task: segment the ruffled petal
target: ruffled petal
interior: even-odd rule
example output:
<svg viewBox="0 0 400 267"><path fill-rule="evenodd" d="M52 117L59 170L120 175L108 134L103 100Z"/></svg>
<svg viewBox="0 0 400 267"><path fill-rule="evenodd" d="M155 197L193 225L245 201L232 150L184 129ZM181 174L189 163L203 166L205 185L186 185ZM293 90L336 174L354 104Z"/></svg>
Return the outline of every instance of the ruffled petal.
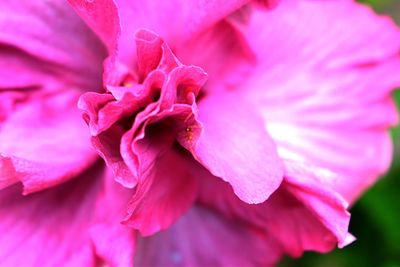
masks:
<svg viewBox="0 0 400 267"><path fill-rule="evenodd" d="M279 259L282 252L280 247L273 238L268 237L255 228L252 228L242 223L229 220L201 206L195 206L174 225L168 230L147 238L139 238L135 263L139 266L254 266L274 266L274 263Z"/></svg>
<svg viewBox="0 0 400 267"><path fill-rule="evenodd" d="M93 136L92 141L99 154L103 157L115 176L116 181L125 187L135 189L133 198L128 206L128 215L125 220L125 224L139 230L145 236L166 228L171 224L185 211L190 207L195 198L196 182L191 172L191 167L185 158L195 161L183 152L182 146L188 146L196 137L200 127L195 119L196 113L195 99L207 76L202 69L194 66L185 66L180 63L169 48L160 37L151 31L142 29L135 34L138 62L137 67L138 73L134 76L126 77L115 84L107 86L109 92L105 94L87 93L80 98L79 106L84 112L84 118L88 123Z"/></svg>
<svg viewBox="0 0 400 267"><path fill-rule="evenodd" d="M122 78L113 85L106 86L109 92L104 94L92 93L86 93L81 97L78 105L84 112L84 119L89 125L92 136L92 141L99 154L104 158L108 166L113 170L116 180L127 188L134 188L137 184L145 181L148 174L156 167L157 158L172 148L175 140L185 147L194 140L201 128L195 119L197 110L195 100L208 75L199 67L182 65L165 42L156 34L148 30L142 29L136 33L135 38L137 46L137 56L140 61L137 65L138 74Z"/></svg>
<svg viewBox="0 0 400 267"><path fill-rule="evenodd" d="M0 189L18 181L23 182L25 194L41 190L63 182L80 174L93 164L97 158L96 154L91 146L89 134L76 106L79 93L73 91L51 96L44 96L38 99L32 98L14 107L13 111L0 126L0 168L1 172Z"/></svg>
<svg viewBox="0 0 400 267"><path fill-rule="evenodd" d="M0 191L0 228L1 232L0 239L0 262L4 266L96 266L96 258L93 250L88 231L93 214L95 200L100 188L103 165L97 164L89 171L75 180L54 188L27 196L20 195L20 186L14 186Z"/></svg>
<svg viewBox="0 0 400 267"><path fill-rule="evenodd" d="M125 224L139 230L142 235L150 235L162 230L166 229L191 207L195 199L197 190L197 178L192 170L195 166L187 159L187 155L181 155L180 152L170 149L170 150L158 156L154 162L155 167L147 170L142 178L143 182L138 185L134 196L128 206L128 215L124 221Z"/></svg>
<svg viewBox="0 0 400 267"><path fill-rule="evenodd" d="M243 101L240 95L230 95L229 93L207 97L200 103L199 108L198 119L203 125L203 131L193 148L191 150L195 158L209 170L213 174L230 183L239 198L248 203L260 203L266 200L279 186L283 177L283 171L282 164L277 156L275 144L264 129L262 119L252 109L248 102Z"/></svg>

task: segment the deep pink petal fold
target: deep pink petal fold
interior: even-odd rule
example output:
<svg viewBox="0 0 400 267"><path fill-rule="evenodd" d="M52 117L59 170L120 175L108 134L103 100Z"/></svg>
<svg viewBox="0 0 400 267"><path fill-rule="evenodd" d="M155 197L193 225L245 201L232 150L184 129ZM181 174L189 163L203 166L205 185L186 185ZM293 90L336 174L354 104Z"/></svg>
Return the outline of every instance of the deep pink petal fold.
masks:
<svg viewBox="0 0 400 267"><path fill-rule="evenodd" d="M102 263L111 267L118 267L133 266L133 262L135 251L136 235L134 230L121 224L121 220L125 216L126 210L126 206L132 194L131 190L126 189L114 181L114 177L108 168L102 180L103 186L96 199L94 221L89 230L90 235L96 254Z"/></svg>
<svg viewBox="0 0 400 267"><path fill-rule="evenodd" d="M264 7L269 8L275 7L279 4L280 0L255 0L254 2Z"/></svg>
<svg viewBox="0 0 400 267"><path fill-rule="evenodd" d="M342 198L335 193L328 190L323 190L313 184L303 188L299 184L292 183L291 179L286 177L280 188L272 194L266 202L255 205L250 205L240 200L228 185L216 177L211 176L204 173L203 178L204 183L200 184L199 197L199 202L223 214L229 218L247 223L262 230L268 236L275 239L285 252L293 257L300 257L304 251L311 250L322 252L327 252L331 250L338 244L342 246L352 241L353 237L347 233L347 229L349 221L349 216Z"/></svg>
<svg viewBox="0 0 400 267"><path fill-rule="evenodd" d="M26 0L22 1L9 0L0 2L0 44L18 48L33 57L45 62L41 64L36 64L35 69L28 70L26 66L24 71L29 71L38 72L37 68L44 71L48 69L62 79L59 83L64 84L74 85L95 90L101 85L101 75L102 61L105 55L105 50L100 41L77 15L65 1L44 1L34 2ZM35 82L46 87L47 80L35 80ZM15 73L13 79L19 81L20 74ZM0 73L7 70L0 69ZM22 61L20 68L24 67ZM53 67L42 66L46 64ZM4 48L0 45L0 51ZM22 72L22 76L28 75Z"/></svg>
<svg viewBox="0 0 400 267"><path fill-rule="evenodd" d="M171 149L170 150L158 156L154 163L155 167L148 170L142 178L144 181L138 184L135 194L129 203L127 211L128 215L124 221L124 224L139 230L142 235L150 235L162 230L166 229L191 207L197 195L197 180L191 168L197 167L178 152Z"/></svg>
<svg viewBox="0 0 400 267"><path fill-rule="evenodd" d="M301 164L293 162L285 162L285 188L291 193L306 207L310 210L325 227L335 235L338 241L338 246L341 248L347 245L355 240L353 236L348 233L350 214L347 210L348 204L340 194L330 188L323 180L331 178L329 175L329 171L310 169Z"/></svg>
<svg viewBox="0 0 400 267"><path fill-rule="evenodd" d="M262 119L258 115L251 107L248 102L244 101L242 95L226 93L206 97L199 105L198 120L203 124L203 131L191 151L195 158L203 165L214 175L230 183L239 198L248 203L260 203L265 201L279 186L283 177L283 169L282 164L277 154L274 142L268 134L264 127Z"/></svg>
<svg viewBox="0 0 400 267"><path fill-rule="evenodd" d="M206 208L199 206L195 206L175 224L167 230L150 237L143 238L139 238L135 262L139 266L254 266L272 266L279 258L282 253L280 246L276 243L275 239L267 236L255 228L250 227L244 223L230 220Z"/></svg>
<svg viewBox="0 0 400 267"><path fill-rule="evenodd" d="M68 1L78 14L99 37L103 42L111 53L113 51L117 48L117 42L120 32L120 25L118 11L117 7L114 1L112 0L89 1L85 0L68 0Z"/></svg>
<svg viewBox="0 0 400 267"><path fill-rule="evenodd" d="M263 115L268 132L277 144L279 157L318 168L326 169L337 174L335 183L325 182L349 202L353 202L365 188L369 186L388 169L391 159L391 142L387 131L389 127L397 122L397 113L391 97L392 90L400 85L400 76L392 74L400 71L400 62L398 55L400 44L400 32L390 19L377 16L368 8L352 1L283 1L279 6L271 12L255 10L244 33L248 38L249 44L255 52L258 62L247 82L241 85L241 90L246 93Z"/></svg>
<svg viewBox="0 0 400 267"><path fill-rule="evenodd" d="M55 88L55 84L59 84L60 80L56 77L63 71L62 67L37 58L22 50L10 45L0 44L0 58L2 59L0 62L0 96L3 103L7 100L4 99L8 98L3 90L19 90L18 94L22 94L23 92L43 88L46 90L50 90ZM64 73L65 83L67 83L71 77L68 73ZM7 101L10 102L11 98Z"/></svg>
<svg viewBox="0 0 400 267"><path fill-rule="evenodd" d="M81 119L80 113L76 106L79 93L71 91L49 96L33 97L13 107L12 112L5 121L0 124L0 168L1 174L0 189L18 181L23 182L25 194L44 189L73 178L83 172L93 164L97 158L96 154L90 144L90 136L84 123Z"/></svg>
<svg viewBox="0 0 400 267"><path fill-rule="evenodd" d="M92 142L99 154L103 157L113 173L116 181L125 187L133 189L134 194L128 206L124 224L138 230L145 236L167 228L181 216L192 204L196 196L196 182L190 163L197 164L182 146L188 146L195 138L200 129L195 119L197 109L194 101L207 76L202 69L195 66L186 66L182 65L165 42L156 34L148 30L142 29L135 34L138 61L136 66L137 73L133 73L132 79L113 86L107 86L108 92L103 94L95 93L86 93L80 98L79 106L84 112L84 119L88 123L92 137Z"/></svg>
<svg viewBox="0 0 400 267"><path fill-rule="evenodd" d="M233 88L239 83L246 79L248 73L255 64L255 57L253 52L247 43L240 31L226 19L222 20L209 29L195 36L186 42L179 43L175 50L178 58L184 63L199 66L208 74L208 78L207 82L201 91L204 93L222 90L229 88Z"/></svg>
<svg viewBox="0 0 400 267"><path fill-rule="evenodd" d="M0 191L0 248L0 261L3 266L74 266L79 267L96 266L96 259L88 232L92 216L94 215L94 204L101 184L102 164L98 164L79 178L54 188L27 196L22 196L20 186L16 185Z"/></svg>
<svg viewBox="0 0 400 267"><path fill-rule="evenodd" d="M143 29L136 33L135 38L137 45L137 53L139 61L136 66L137 74L133 71L114 85L107 85L108 92L103 94L95 93L86 93L80 98L79 106L84 112L84 119L89 125L93 143L98 152L105 160L108 165L114 172L117 181L129 188L134 188L142 174L148 169L153 167L157 155L153 152L153 156L147 153L147 147L142 154L136 146L142 139L146 139L146 128L154 124L164 125L165 131L154 134L160 137L153 144L149 143L151 150L161 153L172 145L174 137L183 136L182 132L192 123L196 109L195 99L206 79L206 75L200 67L182 65L165 42L157 35L150 31Z"/></svg>

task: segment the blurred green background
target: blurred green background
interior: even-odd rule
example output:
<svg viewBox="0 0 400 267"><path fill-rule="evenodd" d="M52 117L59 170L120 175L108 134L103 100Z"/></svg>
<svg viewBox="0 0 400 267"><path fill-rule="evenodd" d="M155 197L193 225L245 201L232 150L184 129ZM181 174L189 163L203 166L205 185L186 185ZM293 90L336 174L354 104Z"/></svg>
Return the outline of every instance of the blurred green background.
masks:
<svg viewBox="0 0 400 267"><path fill-rule="evenodd" d="M283 267L400 267L400 127L392 129L392 135L394 143L394 157L391 169L386 176L381 179L377 184L364 194L362 198L351 208L352 219L350 225L350 232L358 238L354 243L343 249L338 249L328 254L320 254L308 252L300 259L293 259L287 258L278 266ZM365 3L373 7L378 13L387 14L393 17L400 26L400 0L361 0ZM399 111L400 111L400 90L394 93Z"/></svg>

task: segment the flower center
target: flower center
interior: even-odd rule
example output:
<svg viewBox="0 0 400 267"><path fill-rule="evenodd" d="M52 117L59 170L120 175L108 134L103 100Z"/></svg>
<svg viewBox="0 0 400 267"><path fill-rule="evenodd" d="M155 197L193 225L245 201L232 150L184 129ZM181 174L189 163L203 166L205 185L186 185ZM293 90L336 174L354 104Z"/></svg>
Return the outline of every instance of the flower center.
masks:
<svg viewBox="0 0 400 267"><path fill-rule="evenodd" d="M206 81L207 75L200 67L183 65L176 57L166 43L156 34L147 30L139 30L135 36L137 55L135 67L125 67L113 61L111 72L107 74L113 77L110 83L106 85L107 93L94 95L95 93L86 94L81 99L80 107L85 111L84 118L88 123L96 142L103 145L98 147L100 153L109 165L113 165L112 161L119 157L119 169L122 160L126 166L125 177L127 170L131 172L134 180L149 167L148 163L169 147L173 147L176 142L189 151L203 129L197 119L197 109L196 100L202 87ZM135 183L131 182L126 183L131 187ZM108 146L111 138L113 144ZM113 160L109 155L113 154ZM120 142L115 141L118 138Z"/></svg>

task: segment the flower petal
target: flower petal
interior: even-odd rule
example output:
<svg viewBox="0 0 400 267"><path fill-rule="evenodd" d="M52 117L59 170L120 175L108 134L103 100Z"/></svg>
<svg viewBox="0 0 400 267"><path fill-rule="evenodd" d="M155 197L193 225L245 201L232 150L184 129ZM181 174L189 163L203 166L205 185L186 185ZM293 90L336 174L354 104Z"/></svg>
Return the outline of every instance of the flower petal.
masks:
<svg viewBox="0 0 400 267"><path fill-rule="evenodd" d="M324 176L322 169L318 172L314 169L309 169L294 162L285 162L286 167L285 176L285 185L289 192L290 192L300 201L316 215L319 221L337 237L339 247L343 247L355 240L348 232L350 218L350 214L347 212L348 204L339 194L326 185L327 184L323 181L329 178L329 171Z"/></svg>
<svg viewBox="0 0 400 267"><path fill-rule="evenodd" d="M19 90L19 95L23 92L22 88L26 91L37 89L41 87L50 90L60 81L56 81L57 77L55 77L54 73L60 74L61 68L58 66L34 57L23 51L12 46L4 45L0 44L0 58L2 59L0 62L0 96L4 102L5 95L10 92L4 92L5 90L10 91L10 89L15 91ZM66 83L70 78L67 72L65 73Z"/></svg>
<svg viewBox="0 0 400 267"><path fill-rule="evenodd" d="M214 92L227 87L233 87L247 78L247 74L253 67L255 62L255 58L253 53L241 34L232 23L231 24L227 19L216 24L211 28L196 35L187 42L180 43L176 48L177 57L184 63L199 66L207 72L208 78L206 85L202 89L202 93Z"/></svg>
<svg viewBox="0 0 400 267"><path fill-rule="evenodd" d="M387 131L389 126L397 122L397 113L391 97L391 90L400 85L400 76L394 74L400 71L400 62L398 55L400 44L400 32L389 19L374 15L371 10L353 1L295 1L280 1L282 2L273 12L255 11L245 34L259 61L248 81L240 89L248 95L263 115L266 127L272 138L276 141L279 157L318 168L327 169L338 174L337 182L328 185L351 203L355 198L387 170L391 160L391 143Z"/></svg>
<svg viewBox="0 0 400 267"><path fill-rule="evenodd" d="M62 82L70 82L76 85L86 87L95 90L100 86L102 61L105 56L105 50L101 43L82 21L64 1L42 1L38 2L26 1L11 0L0 2L0 43L6 45L20 49L38 59L46 62L46 64L54 64L56 70L58 67L58 78L62 77ZM20 75L19 73L15 73L13 79L18 80ZM39 80L35 82L42 84L46 84L47 80L41 81ZM38 63L36 67L40 69L46 69Z"/></svg>
<svg viewBox="0 0 400 267"><path fill-rule="evenodd" d="M282 164L277 156L275 144L264 129L263 124L257 113L253 111L249 103L242 100L240 95L232 95L228 94L214 95L206 98L200 103L198 118L203 125L203 132L192 150L194 157L201 163L214 175L230 183L239 198L248 203L260 203L266 200L279 186L283 177L283 171Z"/></svg>
<svg viewBox="0 0 400 267"><path fill-rule="evenodd" d="M131 190L126 189L114 181L114 177L108 168L106 174L104 177L102 190L96 200L95 212L95 221L90 228L90 236L94 246L97 255L110 267L125 266L133 266L133 262L135 251L135 242L136 238L135 231L125 226L120 223L125 213L126 206L132 194Z"/></svg>
<svg viewBox="0 0 400 267"><path fill-rule="evenodd" d="M271 8L275 7L279 4L280 0L255 0L256 3L262 6L267 8Z"/></svg>
<svg viewBox="0 0 400 267"><path fill-rule="evenodd" d="M332 0L322 1L307 0L303 1L282 0L278 7L270 11L254 11L252 18L246 27L246 35L250 45L258 55L263 66L279 66L283 63L292 63L301 62L303 68L322 64L318 67L332 68L345 67L351 65L375 62L396 55L400 44L400 36L398 28L389 17L378 16L368 7L352 1L336 1Z"/></svg>
<svg viewBox="0 0 400 267"><path fill-rule="evenodd" d="M169 36L178 34L182 37L187 37L186 33L192 33L199 32L222 19L249 1L243 0L235 0L228 3L222 0L202 1L196 0L192 1L174 0L166 2L158 0L145 2L124 0L116 0L121 16L122 28L129 33L128 27L135 27L131 34L137 29L143 27L147 27L164 36ZM129 15L134 15L137 19L128 23Z"/></svg>
<svg viewBox="0 0 400 267"><path fill-rule="evenodd" d="M275 240L264 235L257 230L247 226L243 223L231 221L201 206L195 206L167 231L161 232L151 237L139 239L135 261L138 266L253 266L272 266L280 258L281 250Z"/></svg>
<svg viewBox="0 0 400 267"><path fill-rule="evenodd" d="M285 252L293 257L300 257L304 251L311 250L321 252L327 252L333 249L338 242L342 242L343 235L336 237L337 232L330 229L324 225L325 221L322 221L320 215L316 216L313 210L304 205L297 197L290 192L286 181L266 202L255 205L250 205L237 198L228 185L216 177L204 174L202 177L202 183L199 183L199 201L200 203L218 211L232 220L244 222L263 231L266 235L276 239ZM348 222L348 217L343 221L335 221L341 226ZM331 216L335 219L339 218Z"/></svg>
<svg viewBox="0 0 400 267"><path fill-rule="evenodd" d="M68 1L78 14L99 37L104 43L107 47L110 52L116 49L117 44L117 40L120 33L120 28L119 21L118 10L113 0L98 0L94 1L82 0L68 0Z"/></svg>
<svg viewBox="0 0 400 267"><path fill-rule="evenodd" d="M91 148L89 134L76 106L78 95L75 91L29 100L17 107L1 125L0 132L0 165L2 176L1 188L20 180L24 185L24 194L44 189L65 181L80 174L93 164L97 158L95 151Z"/></svg>
<svg viewBox="0 0 400 267"><path fill-rule="evenodd" d="M68 0L78 13L106 44L112 55L117 52L119 60L132 67L136 57L136 50L133 36L140 28L147 28L159 34L173 47L206 29L247 3L250 0L235 0L228 3L220 0L206 1L186 1L182 0L166 1L132 1L122 0L108 1L104 0L100 1ZM118 51L110 51L117 46L114 44L117 43ZM107 15L103 14L107 11Z"/></svg>
<svg viewBox="0 0 400 267"><path fill-rule="evenodd" d="M103 165L98 164L89 171L75 180L54 188L38 193L27 196L21 196L19 186L14 186L0 191L0 228L1 232L0 239L0 262L4 266L95 266L95 256L92 249L92 245L88 234L89 224L93 215L94 202L99 189Z"/></svg>
<svg viewBox="0 0 400 267"><path fill-rule="evenodd" d="M197 180L192 171L193 166L188 159L184 157L188 155L180 155L178 151L170 150L157 157L154 163L155 167L148 170L144 175L142 183L139 183L135 194L128 207L128 215L124 222L127 225L139 230L142 235L150 235L167 228L174 222L191 206L195 199L197 187Z"/></svg>

